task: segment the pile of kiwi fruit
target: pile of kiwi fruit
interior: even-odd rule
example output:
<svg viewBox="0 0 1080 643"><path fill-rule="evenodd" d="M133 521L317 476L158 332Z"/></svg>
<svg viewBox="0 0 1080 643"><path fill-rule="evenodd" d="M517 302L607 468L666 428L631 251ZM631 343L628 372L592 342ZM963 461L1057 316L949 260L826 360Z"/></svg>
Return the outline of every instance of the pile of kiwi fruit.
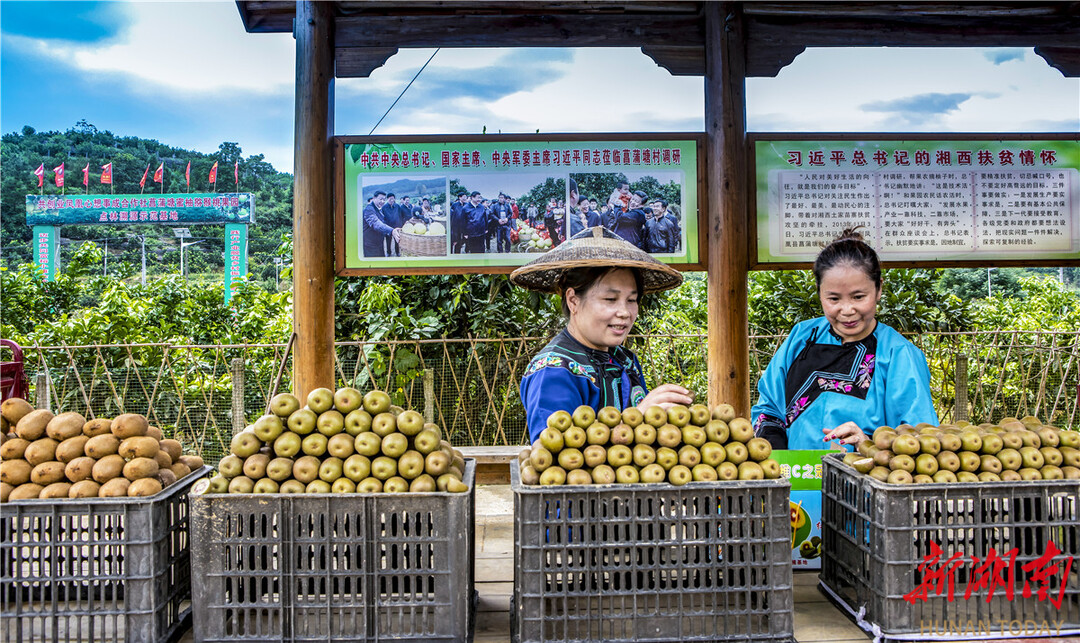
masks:
<svg viewBox="0 0 1080 643"><path fill-rule="evenodd" d="M964 421L936 426L928 424L877 427L871 439L860 441L855 452L844 455L843 462L861 473L890 484L953 483L1040 480L1080 479L1080 432L1042 424L1036 416L1008 417L995 424L989 423L974 425Z"/></svg>
<svg viewBox="0 0 1080 643"><path fill-rule="evenodd" d="M443 438L439 425L426 422L420 413L393 405L390 397L385 391L373 390L363 393L351 386L332 391L327 388L314 389L306 397L304 407L292 393L279 393L271 399L267 413L233 437L229 454L219 462L217 473L208 480L196 483L192 493L294 493L465 492L470 488L462 480L465 468L464 457Z"/></svg>
<svg viewBox="0 0 1080 643"><path fill-rule="evenodd" d="M123 414L111 419L97 418L89 420L77 412L66 412L55 415L48 409L37 409L21 398L8 398L0 407L0 502L34 499L152 496L204 465L201 456L183 454L181 442L164 438L160 429L149 424L145 415Z"/></svg>
<svg viewBox="0 0 1080 643"><path fill-rule="evenodd" d="M620 411L612 406L596 410L588 406L580 406L572 413L564 410L556 411L548 417L546 426L531 446L519 452L518 463L522 483L528 485L582 485L628 483L669 483L678 487L690 482L775 479L781 477L780 465L771 457L771 445L766 439L755 437L752 425L746 418L737 416L731 404L721 404L711 409L702 403L690 406L650 407L643 412L633 407Z"/></svg>

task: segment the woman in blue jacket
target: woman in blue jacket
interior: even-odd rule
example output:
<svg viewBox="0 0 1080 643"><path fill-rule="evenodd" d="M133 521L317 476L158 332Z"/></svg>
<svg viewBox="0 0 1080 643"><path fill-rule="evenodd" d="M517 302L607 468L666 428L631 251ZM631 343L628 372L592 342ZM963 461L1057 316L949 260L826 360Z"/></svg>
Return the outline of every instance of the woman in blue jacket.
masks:
<svg viewBox="0 0 1080 643"><path fill-rule="evenodd" d="M655 405L692 404L689 390L673 384L664 384L650 391L645 383L640 363L634 353L622 346L638 316L640 296L672 288L683 282L681 273L660 262L602 227L593 227L583 231L566 242L512 273L510 281L525 288L560 293L567 326L532 359L521 382L521 398L525 408L530 441L535 441L552 413L561 409L571 413L579 406L587 405L596 410L610 405L620 410L630 407L642 409Z"/></svg>
<svg viewBox="0 0 1080 643"><path fill-rule="evenodd" d="M938 422L930 389L930 374L924 353L892 328L876 320L876 307L881 295L881 268L876 254L855 230L845 230L841 236L820 252L813 268L824 316L796 324L775 355L758 383L759 399L751 412L756 434L767 439L775 449L825 449L832 440L851 446L871 435L878 426Z"/></svg>

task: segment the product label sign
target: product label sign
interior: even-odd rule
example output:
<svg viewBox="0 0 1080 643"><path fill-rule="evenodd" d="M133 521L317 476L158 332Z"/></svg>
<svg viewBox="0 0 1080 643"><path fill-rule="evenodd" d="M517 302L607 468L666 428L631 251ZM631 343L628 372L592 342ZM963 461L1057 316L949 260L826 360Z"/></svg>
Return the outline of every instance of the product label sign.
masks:
<svg viewBox="0 0 1080 643"><path fill-rule="evenodd" d="M828 450L809 451L795 450L773 451L771 457L779 463L782 476L789 479L792 488L789 503L792 534L792 564L795 569L820 569L823 548L821 537L822 503L822 457L827 454L837 452Z"/></svg>

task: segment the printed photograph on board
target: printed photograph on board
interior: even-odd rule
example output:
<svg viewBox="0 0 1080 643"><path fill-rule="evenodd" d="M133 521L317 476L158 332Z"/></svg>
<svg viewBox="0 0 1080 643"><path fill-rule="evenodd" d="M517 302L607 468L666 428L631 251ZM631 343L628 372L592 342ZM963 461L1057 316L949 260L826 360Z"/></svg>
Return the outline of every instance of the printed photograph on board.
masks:
<svg viewBox="0 0 1080 643"><path fill-rule="evenodd" d="M419 176L411 175L361 175L359 208L362 213L360 220L363 254L365 258L426 257L448 255L447 231L448 215L447 181L445 176Z"/></svg>
<svg viewBox="0 0 1080 643"><path fill-rule="evenodd" d="M449 179L449 190L453 200L449 209L450 254L495 254L544 252L556 246L566 239L566 178L537 173L484 173L480 174L463 174Z"/></svg>
<svg viewBox="0 0 1080 643"><path fill-rule="evenodd" d="M569 231L571 236L588 227L602 225L641 249L652 254L680 254L685 246L684 230L682 172L649 171L640 173L626 172L569 174Z"/></svg>

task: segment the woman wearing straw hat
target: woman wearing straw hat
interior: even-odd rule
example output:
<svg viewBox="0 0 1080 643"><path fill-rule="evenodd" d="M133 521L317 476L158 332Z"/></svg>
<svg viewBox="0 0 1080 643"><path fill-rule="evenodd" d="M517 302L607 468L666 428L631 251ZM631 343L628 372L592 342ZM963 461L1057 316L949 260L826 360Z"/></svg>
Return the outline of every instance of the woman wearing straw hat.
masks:
<svg viewBox="0 0 1080 643"><path fill-rule="evenodd" d="M561 294L563 314L568 318L567 326L532 359L521 382L521 398L526 410L530 441L536 440L551 413L562 409L572 413L578 406L587 405L595 409L611 406L621 410L632 406L642 409L655 405L692 404L691 392L678 385L664 384L649 392L645 384L641 366L635 354L622 346L637 318L641 295L676 288L682 281L681 274L604 228L594 227L583 231L551 251L514 271L509 279L524 288Z"/></svg>

